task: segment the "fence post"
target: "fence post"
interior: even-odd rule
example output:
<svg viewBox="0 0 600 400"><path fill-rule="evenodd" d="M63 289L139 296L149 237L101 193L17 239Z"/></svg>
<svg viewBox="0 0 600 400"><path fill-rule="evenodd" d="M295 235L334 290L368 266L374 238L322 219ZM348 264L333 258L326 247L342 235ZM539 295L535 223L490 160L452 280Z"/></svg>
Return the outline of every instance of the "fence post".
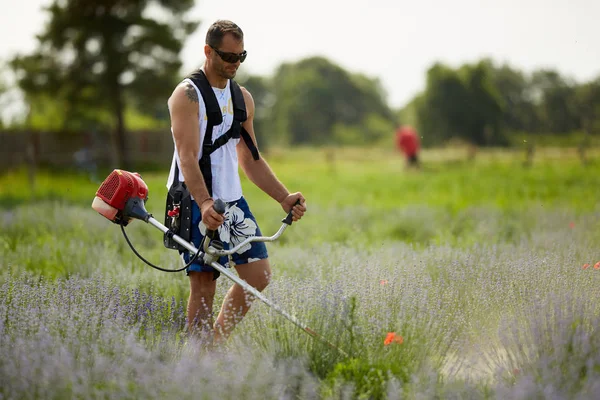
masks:
<svg viewBox="0 0 600 400"><path fill-rule="evenodd" d="M35 197L35 182L37 166L37 162L39 155L39 133L33 130L29 130L27 133L26 160L28 175L28 179L31 190L32 197Z"/></svg>

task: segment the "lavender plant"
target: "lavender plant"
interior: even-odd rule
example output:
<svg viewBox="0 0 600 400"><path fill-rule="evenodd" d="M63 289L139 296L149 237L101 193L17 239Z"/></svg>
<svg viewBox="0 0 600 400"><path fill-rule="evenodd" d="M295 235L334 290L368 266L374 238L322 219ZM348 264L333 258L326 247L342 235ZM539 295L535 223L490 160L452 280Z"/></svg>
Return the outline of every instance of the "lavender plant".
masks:
<svg viewBox="0 0 600 400"><path fill-rule="evenodd" d="M598 296L599 271L591 267L583 269L582 264L599 262L595 249L600 230L592 221L596 214L575 215L567 210L536 208L517 213L470 207L455 215L421 206L380 215L367 209L350 208L311 210L323 218L356 218L347 226L328 225L320 229L312 222L292 226L286 241L269 245L275 278L264 294L350 354L349 359L307 335L259 301L220 352L205 352L184 334L187 284L184 274L166 275L146 267L128 250L118 228L88 211L59 204L42 204L33 210L22 208L3 212L4 230L1 234L0 307L0 396L4 398L332 398L524 398L539 397L584 398L596 395L598 306L592 300ZM179 266L176 255L162 248L159 235L141 223L127 228L133 241L157 264ZM218 281L218 303L230 284L224 277ZM403 339L385 344L389 332ZM314 229L325 236L312 235Z"/></svg>
<svg viewBox="0 0 600 400"><path fill-rule="evenodd" d="M500 337L503 351L502 356L493 358L495 369L502 379L497 385L497 393L516 399L541 398L564 398L587 399L600 397L600 386L597 381L600 376L600 311L593 301L597 294L577 292L550 293L543 295L541 301L531 302L523 307L517 315L504 321Z"/></svg>
<svg viewBox="0 0 600 400"><path fill-rule="evenodd" d="M284 363L274 361L268 354L242 349L226 353L202 353L192 341L176 340L184 325L183 305L172 299L168 300L135 291L124 291L112 284L92 279L73 278L67 281L38 281L22 276L12 276L0 287L0 397L8 399L121 398L224 398L279 399L294 395L312 396L316 389L315 381L302 365L291 360Z"/></svg>

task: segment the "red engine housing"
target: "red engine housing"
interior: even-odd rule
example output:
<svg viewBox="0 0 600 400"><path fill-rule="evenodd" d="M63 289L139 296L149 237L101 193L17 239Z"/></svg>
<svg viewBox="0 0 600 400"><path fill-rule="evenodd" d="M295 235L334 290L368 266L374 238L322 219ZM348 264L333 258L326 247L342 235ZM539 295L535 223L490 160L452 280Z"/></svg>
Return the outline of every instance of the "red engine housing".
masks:
<svg viewBox="0 0 600 400"><path fill-rule="evenodd" d="M148 187L142 179L139 173L133 173L119 169L115 169L104 181L96 192L96 196L100 198L109 205L120 211L124 210L129 199L137 197L143 201L146 201L148 197Z"/></svg>

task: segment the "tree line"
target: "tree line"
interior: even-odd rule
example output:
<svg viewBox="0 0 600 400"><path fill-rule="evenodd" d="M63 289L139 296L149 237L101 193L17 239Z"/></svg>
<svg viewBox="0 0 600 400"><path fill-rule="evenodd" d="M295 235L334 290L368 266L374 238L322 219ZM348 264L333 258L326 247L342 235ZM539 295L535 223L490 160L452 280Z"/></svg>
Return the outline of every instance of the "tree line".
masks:
<svg viewBox="0 0 600 400"><path fill-rule="evenodd" d="M424 140L432 145L453 138L460 138L477 145L500 145L507 144L511 135L523 132L535 135L549 134L566 135L576 131L591 133L600 133L600 75L594 80L580 84L552 69L540 69L527 74L506 64L497 64L488 58L475 63L464 65L455 69L438 62L427 70L426 89L414 98L399 114L401 119L409 120L419 127L420 131L426 133Z"/></svg>
<svg viewBox="0 0 600 400"><path fill-rule="evenodd" d="M425 89L401 109L394 109L387 103L386 88L377 78L347 71L324 57L316 56L279 66L272 76L240 75L237 80L251 91L257 105L256 130L262 146L274 144L341 145L365 145L387 142L400 124L410 124L418 129L425 145L440 145L453 138L483 146L506 145L514 133L545 134L568 134L574 131L600 132L600 77L580 84L550 68L527 73L505 64L499 65L488 59L454 68L438 62L427 70ZM92 128L111 137L121 165L126 165L126 131L142 124L148 128L169 128L169 119L166 101L175 86L189 71L181 71L180 53L187 37L196 30L199 21L190 20L186 15L193 5L193 0L163 0L158 3L147 0L94 1L70 0L55 2L48 7L49 21L38 37L38 49L31 54L15 56L7 65L14 73L30 110L23 124L31 128L81 131ZM151 4L160 4L162 12L149 14Z"/></svg>

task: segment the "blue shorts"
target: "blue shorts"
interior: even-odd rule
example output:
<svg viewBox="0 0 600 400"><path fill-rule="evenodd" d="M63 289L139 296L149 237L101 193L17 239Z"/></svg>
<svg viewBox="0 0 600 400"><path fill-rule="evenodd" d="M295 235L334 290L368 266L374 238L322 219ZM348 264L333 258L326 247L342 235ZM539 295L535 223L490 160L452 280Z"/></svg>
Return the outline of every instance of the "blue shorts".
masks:
<svg viewBox="0 0 600 400"><path fill-rule="evenodd" d="M246 201L243 197L236 201L226 203L225 222L217 229L225 250L234 247L250 236L262 236L256 220L250 210ZM231 261L236 265L245 264L268 258L267 248L264 242L252 242L241 248L235 253L231 255ZM196 202L192 200L192 224L191 241L196 248L200 248L206 229L205 225L201 221L201 212ZM185 270L188 275L190 271L219 273L212 266L206 265L202 262L195 262ZM189 251L179 252L186 265L193 256ZM229 260L227 256L223 256L219 258L218 262L225 267L230 266Z"/></svg>

